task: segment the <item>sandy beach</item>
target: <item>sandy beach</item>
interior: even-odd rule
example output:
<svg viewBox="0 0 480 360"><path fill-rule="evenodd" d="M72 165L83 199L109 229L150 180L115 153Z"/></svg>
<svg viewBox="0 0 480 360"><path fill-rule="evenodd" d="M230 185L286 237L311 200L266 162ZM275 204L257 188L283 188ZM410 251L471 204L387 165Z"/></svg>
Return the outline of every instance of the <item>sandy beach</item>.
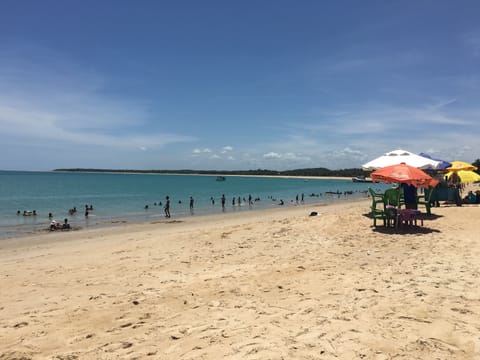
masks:
<svg viewBox="0 0 480 360"><path fill-rule="evenodd" d="M479 205L447 206L432 209L433 215L420 227L374 228L368 215L370 200L361 200L327 205L309 205L280 209L190 218L146 224L42 234L22 239L0 241L0 359L373 359L480 359L480 280ZM308 216L314 210L318 216Z"/></svg>

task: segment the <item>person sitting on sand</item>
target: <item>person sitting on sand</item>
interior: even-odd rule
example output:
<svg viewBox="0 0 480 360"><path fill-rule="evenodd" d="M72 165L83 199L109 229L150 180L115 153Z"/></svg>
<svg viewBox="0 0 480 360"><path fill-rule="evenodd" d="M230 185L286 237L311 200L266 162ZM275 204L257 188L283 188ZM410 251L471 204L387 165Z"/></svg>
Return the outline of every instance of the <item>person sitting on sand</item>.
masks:
<svg viewBox="0 0 480 360"><path fill-rule="evenodd" d="M466 204L473 204L477 203L477 196L472 192L474 191L469 191L467 195L463 198L462 202Z"/></svg>
<svg viewBox="0 0 480 360"><path fill-rule="evenodd" d="M61 226L60 222L56 221L57 220L52 220L50 224L50 231L54 231L60 229L61 227Z"/></svg>
<svg viewBox="0 0 480 360"><path fill-rule="evenodd" d="M71 228L70 224L68 223L68 219L66 218L65 217L64 222L62 226L62 230L67 230Z"/></svg>

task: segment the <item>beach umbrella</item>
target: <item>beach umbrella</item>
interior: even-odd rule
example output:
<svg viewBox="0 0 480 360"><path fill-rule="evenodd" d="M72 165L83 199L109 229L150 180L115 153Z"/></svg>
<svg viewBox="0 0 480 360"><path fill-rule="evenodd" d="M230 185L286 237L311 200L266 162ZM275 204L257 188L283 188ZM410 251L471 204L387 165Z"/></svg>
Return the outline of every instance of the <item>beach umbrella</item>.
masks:
<svg viewBox="0 0 480 360"><path fill-rule="evenodd" d="M388 166L395 165L403 163L416 168L421 169L425 169L429 167L436 169L440 164L440 162L435 160L420 156L411 152L404 150L399 149L387 153L367 163L362 165L363 170L375 170L383 168Z"/></svg>
<svg viewBox="0 0 480 360"><path fill-rule="evenodd" d="M444 170L452 165L450 162L445 161L441 159L435 158L425 153L420 153L419 156L420 156L440 162L440 164L435 170ZM432 167L430 167L425 170L434 170Z"/></svg>
<svg viewBox="0 0 480 360"><path fill-rule="evenodd" d="M464 162L455 160L457 161L451 161L451 166L445 169L446 170L451 172L452 171L459 171L463 170L468 171L473 171L477 170L477 167L471 164Z"/></svg>
<svg viewBox="0 0 480 360"><path fill-rule="evenodd" d="M373 172L371 175L372 180L375 181L389 183L403 183L417 187L427 187L433 185L435 181L432 177L423 171L415 167L403 163L384 167Z"/></svg>
<svg viewBox="0 0 480 360"><path fill-rule="evenodd" d="M455 172L458 173L457 174L460 178L460 182L463 183L471 183L475 182L480 181L480 175L473 171L469 170L460 170ZM455 171L452 171L448 173L447 172L446 177L449 178L454 172Z"/></svg>

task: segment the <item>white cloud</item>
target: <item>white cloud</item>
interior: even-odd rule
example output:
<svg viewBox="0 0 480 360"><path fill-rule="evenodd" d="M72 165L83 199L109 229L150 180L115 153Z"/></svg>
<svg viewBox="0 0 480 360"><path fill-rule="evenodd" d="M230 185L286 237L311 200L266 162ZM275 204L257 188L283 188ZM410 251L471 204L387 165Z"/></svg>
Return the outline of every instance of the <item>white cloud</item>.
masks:
<svg viewBox="0 0 480 360"><path fill-rule="evenodd" d="M362 156L364 154L361 151L352 149L349 147L346 147L340 151L344 154L353 155L358 155Z"/></svg>
<svg viewBox="0 0 480 360"><path fill-rule="evenodd" d="M70 115L62 113L46 111L34 108L20 108L5 103L4 99L0 98L0 135L18 139L18 141L25 141L25 139L32 139L36 141L56 141L62 143L71 143L72 146L81 145L120 148L129 148L145 146L152 148L164 146L172 143L193 141L192 137L173 134L145 134L123 131L119 128L111 128L109 132L123 132L115 135L105 133L104 128L101 132L94 129L69 129L69 125L65 126L65 120Z"/></svg>
<svg viewBox="0 0 480 360"><path fill-rule="evenodd" d="M273 152L268 152L270 153L263 154L263 158L268 159L276 159L281 158L281 155L279 153Z"/></svg>
<svg viewBox="0 0 480 360"><path fill-rule="evenodd" d="M290 152L283 154L281 157L287 160L291 160L298 161L307 162L311 160L311 157L299 154L293 153L294 152Z"/></svg>
<svg viewBox="0 0 480 360"><path fill-rule="evenodd" d="M418 153L427 151L447 160L458 158L473 161L479 157L477 142L476 138L480 109L460 107L462 100L457 97L444 97L415 106L394 106L380 103L350 104L331 111L315 111L309 114L310 122L291 121L291 126L273 142L266 142L250 150L253 159L256 153L262 155L254 160L258 165L279 169L302 167L326 167L332 169L358 167L363 163L397 147Z"/></svg>
<svg viewBox="0 0 480 360"><path fill-rule="evenodd" d="M191 152L195 155L208 154L212 153L212 150L208 148L198 149L200 148L196 148Z"/></svg>
<svg viewBox="0 0 480 360"><path fill-rule="evenodd" d="M154 131L145 131L149 126L150 116L148 104L142 101L122 100L107 96L103 90L106 80L95 74L80 68L67 61L58 54L52 54L45 50L46 55L37 62L28 61L29 57L15 58L6 55L0 58L0 135L19 145L26 142L47 143L52 141L69 144L70 149L83 146L92 146L118 148L148 148L152 149L179 142L195 141L193 137L179 134L161 133Z"/></svg>

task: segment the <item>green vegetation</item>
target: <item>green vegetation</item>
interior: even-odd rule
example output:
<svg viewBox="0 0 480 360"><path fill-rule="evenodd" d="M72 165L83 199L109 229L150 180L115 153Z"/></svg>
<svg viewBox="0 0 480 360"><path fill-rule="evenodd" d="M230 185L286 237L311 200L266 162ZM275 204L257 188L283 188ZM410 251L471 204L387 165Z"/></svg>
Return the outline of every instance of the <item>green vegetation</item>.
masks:
<svg viewBox="0 0 480 360"><path fill-rule="evenodd" d="M341 177L368 176L370 173L357 168L335 170L331 170L324 168L313 168L299 169L280 171L276 171L264 169L250 170L237 170L233 171L215 170L155 170L107 169L70 168L68 169L56 169L53 171L64 172L73 172L124 173L162 174L210 175L248 175L252 176L257 175L282 176L298 176Z"/></svg>
<svg viewBox="0 0 480 360"><path fill-rule="evenodd" d="M476 172L479 174L480 174L480 159L476 159L478 160L475 160L475 162L471 163L478 168Z"/></svg>
<svg viewBox="0 0 480 360"><path fill-rule="evenodd" d="M369 176L370 172L365 171L359 168L353 168L336 170L332 170L325 168L309 168L278 171L264 169L250 170L235 170L231 171L221 170L190 170L186 169L176 170L143 170L121 169L99 169L77 168L69 168L67 169L56 169L53 171L64 172L73 172L124 173L162 174L174 174L197 175L248 175L253 176L257 175L280 176L299 176L340 177ZM480 173L480 159L477 159L473 164L478 168L477 173Z"/></svg>

